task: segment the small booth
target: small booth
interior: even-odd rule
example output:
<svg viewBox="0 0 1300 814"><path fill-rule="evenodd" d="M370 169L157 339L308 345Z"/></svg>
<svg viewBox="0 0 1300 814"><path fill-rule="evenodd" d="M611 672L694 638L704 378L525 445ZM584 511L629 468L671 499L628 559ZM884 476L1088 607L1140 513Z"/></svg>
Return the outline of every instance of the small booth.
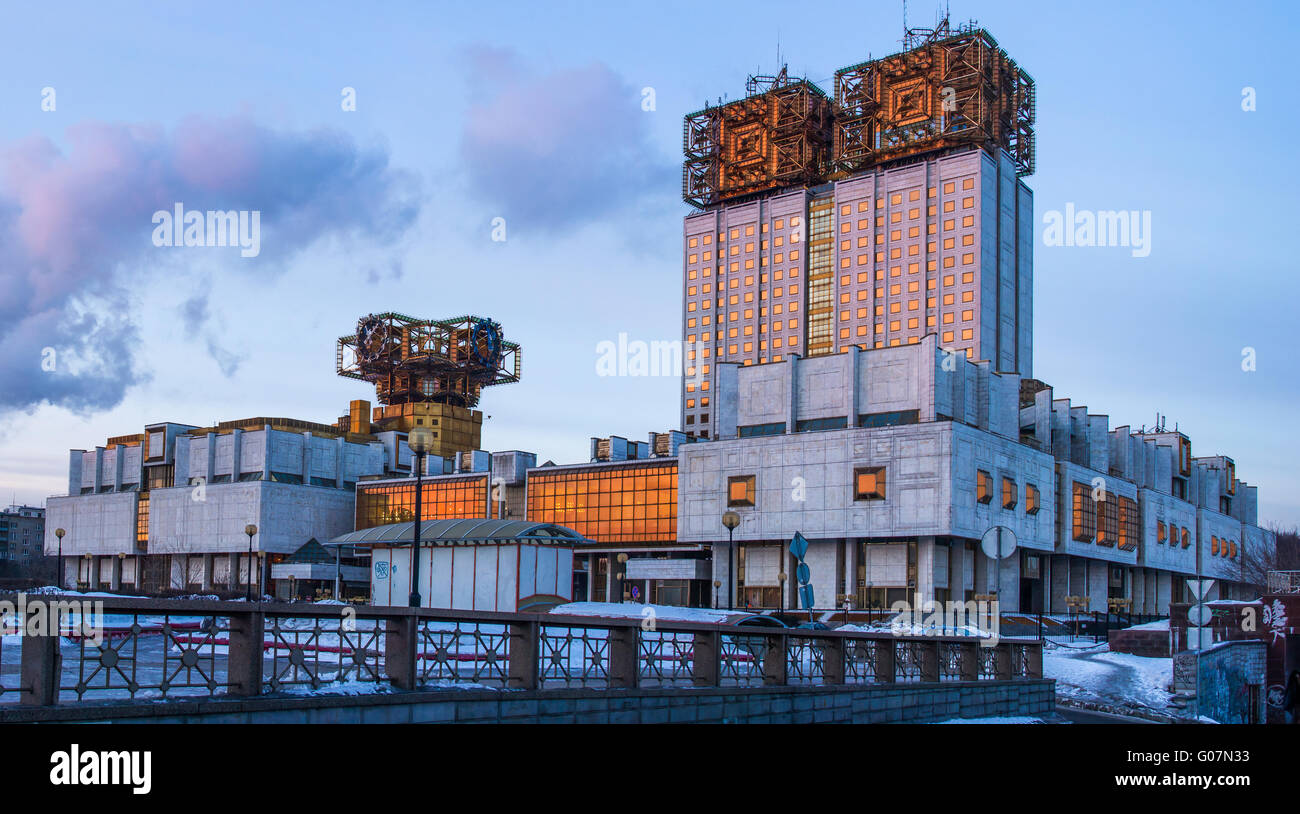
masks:
<svg viewBox="0 0 1300 814"><path fill-rule="evenodd" d="M442 519L421 522L419 553L413 558L414 522L397 523L355 531L331 540L328 545L369 548L371 603L382 606L408 606L413 559L418 561L417 584L421 606L445 609L512 612L519 611L543 612L573 600L574 550L593 542L565 526L527 521L492 519Z"/></svg>

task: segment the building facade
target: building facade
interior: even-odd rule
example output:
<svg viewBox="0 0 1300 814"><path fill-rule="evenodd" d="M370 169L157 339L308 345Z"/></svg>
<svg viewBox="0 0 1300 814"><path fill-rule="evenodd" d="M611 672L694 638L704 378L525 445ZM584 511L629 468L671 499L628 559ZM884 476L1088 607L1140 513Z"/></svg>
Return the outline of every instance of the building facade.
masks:
<svg viewBox="0 0 1300 814"><path fill-rule="evenodd" d="M837 71L833 99L813 83L785 76L750 77L747 97L685 116L683 198L701 211L685 216L683 227L683 341L682 427L693 437L710 438L718 433L714 391L719 363L775 364L794 352L804 357L916 343L928 333L974 360L988 360L995 370L1032 376L1033 196L1021 177L1034 172L1034 84L987 32L972 26L950 28L946 20L933 30L908 32L904 52Z"/></svg>
<svg viewBox="0 0 1300 814"><path fill-rule="evenodd" d="M1104 611L1114 603L1135 612L1162 613L1184 597L1185 577L1216 578L1221 595L1236 598L1253 590L1252 561L1268 561L1276 538L1257 524L1255 488L1235 478L1235 465L1227 457L1192 458L1190 440L1183 433L1108 427L1108 419L1054 397L1051 387L943 348L934 334L907 346L808 358L789 356L782 364L724 364L718 372L717 419L721 438L682 448L678 541L711 545L714 578L733 589L738 605L795 608L794 564L786 548L796 531L811 540L807 560L820 607L880 607L904 599L964 600L996 593L1007 611L1067 613L1067 597L1086 598L1086 609ZM1018 542L1015 554L996 563L980 551L980 539L993 527L1009 528ZM729 510L741 516L730 551L721 518Z"/></svg>
<svg viewBox="0 0 1300 814"><path fill-rule="evenodd" d="M0 569L0 576L26 576L43 566L43 546L45 515L45 508L21 505L12 505L0 512Z"/></svg>
<svg viewBox="0 0 1300 814"><path fill-rule="evenodd" d="M54 555L61 547L55 530L62 529L63 586L155 593L173 591L243 591L252 582L269 590L270 565L313 541L321 542L353 528L356 481L410 468L404 433L357 434L337 431L334 426L280 418L253 418L205 427L174 423L151 424L141 433L110 438L103 447L70 451L68 495L48 498L44 553ZM251 540L244 530L251 524L258 527Z"/></svg>

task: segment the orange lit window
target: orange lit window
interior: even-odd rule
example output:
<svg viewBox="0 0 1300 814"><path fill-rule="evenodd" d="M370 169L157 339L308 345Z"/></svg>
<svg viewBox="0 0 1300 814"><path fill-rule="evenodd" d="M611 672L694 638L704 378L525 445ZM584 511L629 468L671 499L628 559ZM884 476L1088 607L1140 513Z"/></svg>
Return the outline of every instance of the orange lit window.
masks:
<svg viewBox="0 0 1300 814"><path fill-rule="evenodd" d="M886 482L885 467L868 467L854 469L855 492L854 501L871 500L884 500L886 496L885 486Z"/></svg>
<svg viewBox="0 0 1300 814"><path fill-rule="evenodd" d="M728 477L728 506L737 507L750 507L755 505L755 475Z"/></svg>
<svg viewBox="0 0 1300 814"><path fill-rule="evenodd" d="M977 470L977 502L983 504L987 504L991 502L992 488L991 474L983 470Z"/></svg>
<svg viewBox="0 0 1300 814"><path fill-rule="evenodd" d="M1040 508L1040 491L1036 485L1032 484L1026 484L1025 491L1025 513L1032 515L1037 514Z"/></svg>

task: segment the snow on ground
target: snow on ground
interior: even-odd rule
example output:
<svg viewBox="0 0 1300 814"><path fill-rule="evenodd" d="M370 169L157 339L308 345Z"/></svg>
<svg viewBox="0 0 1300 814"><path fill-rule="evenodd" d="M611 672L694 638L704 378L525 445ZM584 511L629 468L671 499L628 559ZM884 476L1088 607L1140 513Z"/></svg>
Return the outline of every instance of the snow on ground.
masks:
<svg viewBox="0 0 1300 814"><path fill-rule="evenodd" d="M694 608L648 604L626 603L574 602L557 606L549 612L558 615L591 616L613 618L626 618L639 619L654 618L660 620L699 623L723 623L730 619L753 614L741 612L703 608Z"/></svg>
<svg viewBox="0 0 1300 814"><path fill-rule="evenodd" d="M61 595L95 597L114 598L143 599L147 597L100 591L80 591L49 585L26 590L21 592L30 595Z"/></svg>
<svg viewBox="0 0 1300 814"><path fill-rule="evenodd" d="M344 680L323 683L319 687L314 689L309 685L297 685L283 688L280 692L291 695L365 695L386 693L392 691L391 687L384 683L369 681Z"/></svg>
<svg viewBox="0 0 1300 814"><path fill-rule="evenodd" d="M1040 724L1044 723L1040 718L1025 716L995 716L979 718L958 718L935 722L933 724Z"/></svg>
<svg viewBox="0 0 1300 814"><path fill-rule="evenodd" d="M968 625L956 628L930 625L919 625L911 623L901 623L896 626L890 621L874 622L862 625L851 623L837 627L836 630L847 632L889 633L902 636L961 636L988 637L989 633L980 629L976 626Z"/></svg>
<svg viewBox="0 0 1300 814"><path fill-rule="evenodd" d="M1143 657L1130 654L1110 652L1107 644L1103 642L1094 645L1072 644L1057 641L1043 651L1043 666L1045 677L1057 679L1056 692L1059 697L1121 705L1136 706L1160 712L1173 712L1168 706L1170 695L1168 688L1172 681L1172 659Z"/></svg>

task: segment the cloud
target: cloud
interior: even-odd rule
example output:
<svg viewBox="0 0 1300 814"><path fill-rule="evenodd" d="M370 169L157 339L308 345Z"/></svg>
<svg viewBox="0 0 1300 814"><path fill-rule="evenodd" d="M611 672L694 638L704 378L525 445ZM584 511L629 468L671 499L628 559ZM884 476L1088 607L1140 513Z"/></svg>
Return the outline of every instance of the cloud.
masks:
<svg viewBox="0 0 1300 814"><path fill-rule="evenodd" d="M217 364L223 375L228 378L233 377L246 357L223 346L209 324L211 316L210 307L211 282L206 282L181 304L180 311L183 325L188 336L201 337L208 354Z"/></svg>
<svg viewBox="0 0 1300 814"><path fill-rule="evenodd" d="M45 402L84 412L109 408L121 401L128 387L142 377L138 332L131 318L131 291L161 267L220 258L224 268L256 275L276 271L296 253L324 237L385 243L399 237L414 223L420 208L419 190L411 174L390 167L386 149L358 147L349 136L333 130L281 131L265 128L244 115L226 118L189 117L170 130L161 126L86 122L67 129L65 151L43 136L0 145L0 377L0 409L31 409ZM261 253L255 258L240 258L238 248L159 248L152 245L153 213L179 203L187 210L260 211ZM208 340L209 352L230 372L237 368L239 358ZM182 317L206 321L206 298L187 302ZM51 369L47 348L55 348L57 361Z"/></svg>
<svg viewBox="0 0 1300 814"><path fill-rule="evenodd" d="M470 193L507 220L512 231L556 231L611 217L674 185L675 164L660 155L650 139L651 112L642 111L640 92L602 63L544 74L526 72L513 52L479 47L467 53L471 88L476 97L468 109L461 134L460 154Z"/></svg>

